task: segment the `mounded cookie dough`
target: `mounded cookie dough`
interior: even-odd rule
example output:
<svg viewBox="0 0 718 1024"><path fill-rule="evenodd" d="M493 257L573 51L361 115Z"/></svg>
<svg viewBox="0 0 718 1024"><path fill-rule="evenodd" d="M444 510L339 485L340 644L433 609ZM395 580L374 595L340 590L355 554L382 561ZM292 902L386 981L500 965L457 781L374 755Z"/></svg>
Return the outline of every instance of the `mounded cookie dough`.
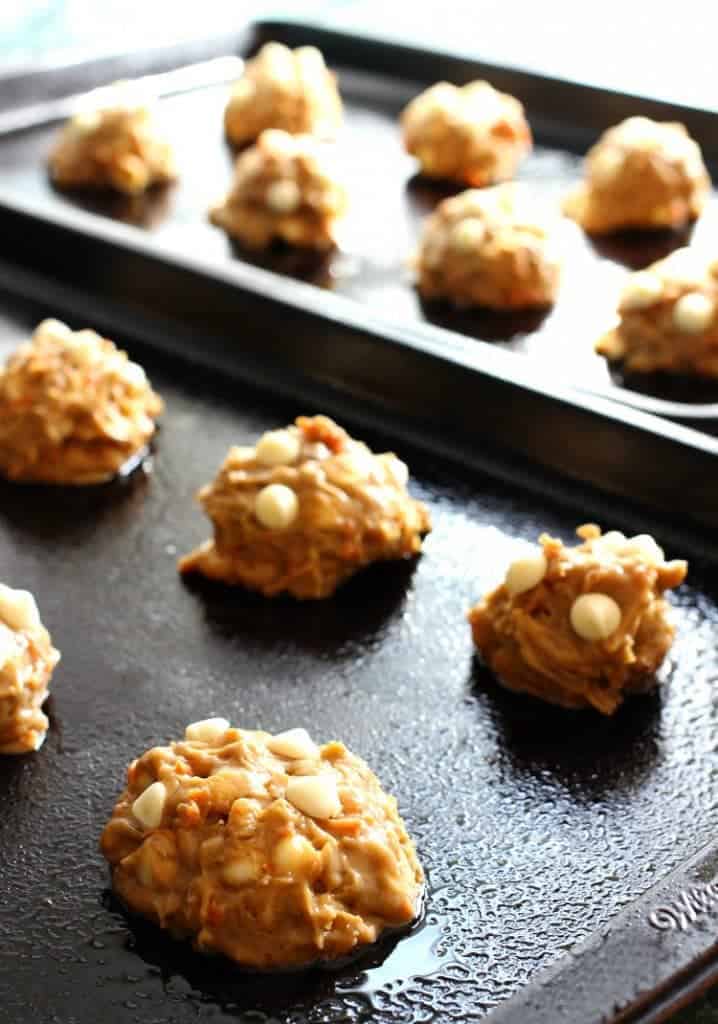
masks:
<svg viewBox="0 0 718 1024"><path fill-rule="evenodd" d="M250 249L264 249L277 239L290 244L322 250L333 248L336 243L336 224L347 208L347 196L344 186L336 180L325 151L316 139L308 135L294 136L279 130L268 130L261 135L256 145L242 153L237 159L233 184L225 200L210 211L210 220Z"/></svg>
<svg viewBox="0 0 718 1024"><path fill-rule="evenodd" d="M589 523L576 530L583 542L572 548L545 534L539 538L540 547L512 564L503 583L478 603L468 614L476 646L503 686L570 708L592 707L607 715L614 713L626 694L645 692L656 685L654 674L671 645L675 630L669 619L669 606L662 593L682 582L688 569L685 560L666 561L662 551L650 535L627 538L616 530L603 535L598 527Z"/></svg>
<svg viewBox="0 0 718 1024"><path fill-rule="evenodd" d="M153 115L147 107L134 103L119 88L116 105L93 112L79 114L67 122L59 134L49 158L50 173L54 183L63 188L111 189L131 195L142 193L152 186L176 180L177 174L172 148L162 135Z"/></svg>
<svg viewBox="0 0 718 1024"><path fill-rule="evenodd" d="M93 484L111 479L144 450L155 432L155 419L162 410L162 400L152 391L144 371L116 346L89 329L73 332L66 324L50 319L38 325L31 340L15 350L0 373L0 474L12 480L64 484Z"/></svg>
<svg viewBox="0 0 718 1024"><path fill-rule="evenodd" d="M600 234L628 228L678 228L699 216L708 198L711 184L699 147L680 123L656 122L644 117L631 117L606 131L588 152L585 164L585 179L564 199L564 212L590 233Z"/></svg>
<svg viewBox="0 0 718 1024"><path fill-rule="evenodd" d="M418 915L424 875L393 798L386 794L366 764L337 741L317 746L303 728L277 734L232 728L225 719L211 719L189 725L184 740L151 749L129 766L126 787L101 838L101 850L112 866L113 887L127 906L180 936L192 936L198 950L220 952L243 965L262 968L296 966L343 956L375 941L386 928L408 924Z"/></svg>
<svg viewBox="0 0 718 1024"><path fill-rule="evenodd" d="M675 251L668 257L630 276L623 290L618 307L619 323L598 341L595 349L611 361L620 361L627 372L667 372L718 377L718 258L710 258L694 249L684 248Z"/></svg>
<svg viewBox="0 0 718 1024"><path fill-rule="evenodd" d="M548 306L554 302L560 281L560 262L556 245L547 225L540 222L522 190L509 184L481 190L473 189L443 200L426 221L415 261L418 290L424 299L446 299L458 306L480 306L503 310Z"/></svg>
<svg viewBox="0 0 718 1024"><path fill-rule="evenodd" d="M421 551L421 537L432 528L426 507L407 493L408 467L391 453L376 454L325 416L299 417L293 426L263 434L255 447L232 447L214 482L200 490L199 499L214 526L214 538L178 562L180 573L196 572L231 584L240 584L270 597L285 592L301 599L327 597L358 570L376 561L407 558Z"/></svg>
<svg viewBox="0 0 718 1024"><path fill-rule="evenodd" d="M10 588L0 583L0 754L19 754L38 750L43 744L49 723L41 708L48 695L48 687L51 675L60 658L60 652L53 647L49 633L42 624L35 600L29 592Z"/></svg>
<svg viewBox="0 0 718 1024"><path fill-rule="evenodd" d="M292 50L280 43L270 42L263 46L255 57L247 62L244 72L235 85L224 115L226 135L233 144L238 145L255 140L265 129L276 128L295 134L311 134L327 137L333 136L341 123L342 105L334 74L327 68L321 53L316 47L305 46Z"/></svg>
<svg viewBox="0 0 718 1024"><path fill-rule="evenodd" d="M407 151L418 159L422 173L430 177L455 180L474 186L484 186L512 178L519 164L531 150L532 137L522 104L512 96L497 91L486 81L475 81L460 87L444 82L437 83L411 101L401 115L404 144Z"/></svg>

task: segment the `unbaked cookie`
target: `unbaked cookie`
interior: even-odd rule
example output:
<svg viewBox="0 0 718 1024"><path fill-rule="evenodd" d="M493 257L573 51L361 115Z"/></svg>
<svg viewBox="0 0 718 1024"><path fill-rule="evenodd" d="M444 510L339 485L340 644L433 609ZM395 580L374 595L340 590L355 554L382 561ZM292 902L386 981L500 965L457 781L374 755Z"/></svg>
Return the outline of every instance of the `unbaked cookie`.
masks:
<svg viewBox="0 0 718 1024"><path fill-rule="evenodd" d="M48 695L48 687L51 675L60 658L60 653L53 647L49 633L42 624L35 600L29 592L0 584L0 754L18 754L38 750L44 741L49 723L41 708Z"/></svg>
<svg viewBox="0 0 718 1024"><path fill-rule="evenodd" d="M600 234L628 228L677 228L698 217L707 201L711 184L699 147L680 123L656 122L644 117L631 117L606 131L589 151L585 163L585 179L564 199L564 212L590 233Z"/></svg>
<svg viewBox="0 0 718 1024"><path fill-rule="evenodd" d="M112 189L132 196L141 193L152 186L173 181L177 174L172 148L162 134L151 111L145 106L134 103L119 89L116 104L100 110L79 114L67 122L59 134L49 158L49 169L53 181L62 188Z"/></svg>
<svg viewBox="0 0 718 1024"><path fill-rule="evenodd" d="M426 221L415 262L418 290L424 299L446 299L458 306L482 306L502 310L549 306L554 302L560 280L560 261L557 247L548 225L542 222L528 202L524 192L515 185L501 185L490 189L466 191L442 201Z"/></svg>
<svg viewBox="0 0 718 1024"><path fill-rule="evenodd" d="M109 480L143 454L156 429L155 420L162 410L161 398L152 390L143 370L112 343L89 329L74 331L60 321L49 319L38 325L31 340L23 344L10 356L0 374L0 474L12 480L68 484L92 484Z"/></svg>
<svg viewBox="0 0 718 1024"><path fill-rule="evenodd" d="M235 85L224 115L226 135L233 144L238 145L255 140L265 129L278 128L293 134L313 134L328 138L335 133L341 123L342 105L334 74L327 68L321 53L316 47L305 46L292 50L280 43L271 42L264 45L255 57L247 62L244 72Z"/></svg>
<svg viewBox="0 0 718 1024"><path fill-rule="evenodd" d="M598 341L595 349L611 361L620 361L627 372L667 372L718 377L718 258L707 256L690 247L674 251L670 256L630 276L623 290L618 307L619 323Z"/></svg>
<svg viewBox="0 0 718 1024"><path fill-rule="evenodd" d="M400 116L405 148L418 159L422 173L430 177L454 180L474 186L483 186L512 178L519 164L531 150L532 137L522 104L512 96L499 92L486 81L474 81L460 87L444 82L436 84L412 100Z"/></svg>
<svg viewBox="0 0 718 1024"><path fill-rule="evenodd" d="M336 243L336 225L348 206L345 187L336 179L325 149L310 135L293 136L281 130L268 130L261 135L256 145L242 153L237 159L233 184L227 197L210 211L210 219L249 249L265 249L276 239L293 245L323 250L332 248Z"/></svg>
<svg viewBox="0 0 718 1024"><path fill-rule="evenodd" d="M540 537L539 546L511 565L503 582L468 613L475 643L487 663L505 686L569 708L592 707L607 715L614 713L626 694L645 692L656 685L654 674L670 647L675 633L663 591L681 584L687 573L685 560L666 561L664 553L649 534L628 538L616 530L603 535L596 525L584 525L576 531L583 542L572 548L545 534Z"/></svg>
<svg viewBox="0 0 718 1024"><path fill-rule="evenodd" d="M214 482L201 490L198 497L214 526L214 538L178 562L181 573L198 572L210 578L248 587L271 597L284 591L298 598L322 598L331 595L341 583L371 562L407 558L421 551L421 537L431 529L427 508L407 494L408 467L391 453L377 455L325 416L299 417L293 426L265 433L254 447L233 447Z"/></svg>
<svg viewBox="0 0 718 1024"><path fill-rule="evenodd" d="M367 765L337 741L318 746L303 728L276 734L232 728L227 720L215 718L188 725L184 739L149 750L129 766L126 786L101 837L101 850L111 865L114 889L130 909L148 917L174 934L192 937L198 950L220 952L242 965L262 968L300 966L347 955L378 939L385 929L409 924L419 913L424 874L393 797L387 795Z"/></svg>

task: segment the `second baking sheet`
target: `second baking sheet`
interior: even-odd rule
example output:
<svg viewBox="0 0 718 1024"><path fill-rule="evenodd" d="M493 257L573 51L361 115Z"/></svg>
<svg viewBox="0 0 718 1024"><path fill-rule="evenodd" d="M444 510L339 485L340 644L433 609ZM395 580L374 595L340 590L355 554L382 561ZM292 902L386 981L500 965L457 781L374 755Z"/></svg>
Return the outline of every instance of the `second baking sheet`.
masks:
<svg viewBox="0 0 718 1024"><path fill-rule="evenodd" d="M684 403L683 416L700 405L718 402L718 382L658 376L625 378L592 351L595 340L612 322L617 294L629 268L642 267L691 239L704 241L716 232L716 207L712 204L693 230L642 235L635 233L591 241L569 220L560 222L559 233L566 259L563 287L555 309L536 313L502 314L473 310L457 311L445 304L424 304L416 294L408 261L416 245L424 218L443 197L461 189L426 181L415 174L415 161L403 152L397 116L405 104L422 86L405 78L380 76L354 68L339 69L346 114L344 125L335 146L338 169L348 186L351 202L340 250L326 257L281 247L257 258L240 249L207 221L207 209L229 188L234 155L223 138L222 113L229 91L228 85L199 88L161 101L160 109L177 150L181 179L176 185L140 198L86 196L55 191L46 177L45 158L58 125L39 125L35 130L5 137L0 144L2 192L32 204L40 213L73 207L132 224L151 235L161 247L198 258L209 267L235 260L249 262L362 302L372 312L403 324L439 325L466 339L479 339L525 357L553 379L618 395L621 387L638 403L655 398ZM534 122L538 144L517 175L544 209L559 212L560 198L580 174L581 159L573 152L544 145L540 124ZM573 118L580 122L582 94L577 90ZM531 115L533 97L519 93Z"/></svg>

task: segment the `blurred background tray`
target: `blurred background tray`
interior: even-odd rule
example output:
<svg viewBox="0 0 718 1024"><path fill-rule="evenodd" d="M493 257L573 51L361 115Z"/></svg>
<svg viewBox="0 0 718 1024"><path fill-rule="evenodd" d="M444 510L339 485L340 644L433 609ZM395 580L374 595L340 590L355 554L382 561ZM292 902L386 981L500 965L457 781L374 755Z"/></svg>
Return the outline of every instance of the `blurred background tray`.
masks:
<svg viewBox="0 0 718 1024"><path fill-rule="evenodd" d="M682 240L671 234L648 243L627 238L598 254L571 223L563 226L571 254L564 296L546 319L459 312L420 305L405 266L423 217L446 191L413 177L413 161L402 153L396 119L402 105L426 83L444 77L459 81L483 75L524 99L539 144L520 175L547 202L555 202L579 169L578 155L606 125L636 111L684 120L714 162L716 115L508 69L285 21L259 23L233 37L191 44L183 62L181 45L131 56L124 73L160 74L152 84L164 92L183 90L160 102L178 143L182 180L175 186L137 201L60 194L47 181L44 160L54 132L64 75L66 93L91 88L123 74L122 60L92 61L50 74L14 76L11 92L32 97L32 106L0 113L0 214L2 274L8 286L36 297L48 297L70 316L87 315L89 291L101 322L132 316L146 337L204 364L210 363L245 379L271 381L281 390L287 376L334 386L341 393L412 418L415 430L461 439L468 449L497 441L513 455L654 506L671 507L677 487L692 494L685 515L712 526L718 523L718 488L714 485L716 410L712 382L652 380L635 392L614 381L591 345L606 323L627 262L638 265ZM228 53L249 53L268 38L319 45L339 69L348 118L336 151L355 201L345 248L325 260L281 249L253 262L206 220L207 207L230 184L232 156L222 137L221 114L237 62L227 65ZM700 436L641 414L640 409L675 416L701 427ZM187 60L207 62L187 70ZM710 215L697 231L710 229Z"/></svg>

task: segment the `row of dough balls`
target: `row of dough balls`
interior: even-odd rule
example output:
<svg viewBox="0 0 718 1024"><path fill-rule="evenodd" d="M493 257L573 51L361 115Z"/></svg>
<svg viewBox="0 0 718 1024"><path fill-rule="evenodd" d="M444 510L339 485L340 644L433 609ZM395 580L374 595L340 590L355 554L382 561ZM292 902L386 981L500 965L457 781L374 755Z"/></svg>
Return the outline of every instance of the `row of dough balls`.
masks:
<svg viewBox="0 0 718 1024"><path fill-rule="evenodd" d="M376 454L325 415L299 416L294 424L264 433L253 446L232 446L214 480L200 490L198 497L213 526L213 537L179 561L179 570L256 590L268 597L286 593L300 599L329 598L343 582L372 562L409 558L421 551L422 539L431 529L429 511L408 492L409 470L394 453ZM0 473L10 480L85 485L111 479L146 454L162 404L143 371L110 341L89 330L75 332L58 321L43 321L29 340L12 353L0 374ZM584 544L574 551L548 541L530 567L524 561L509 572L506 594L512 599L552 578L551 567L563 578L573 557L595 583L602 565L628 579L624 558L639 566L648 592L655 594L655 567L664 565L663 555L649 537L630 541L614 533L602 538L595 527L583 529ZM567 605L562 621L571 625L573 635L588 639L573 611ZM632 613L623 631L631 634L638 621ZM612 622L611 635L623 620L621 615ZM613 584L598 589L611 597ZM585 587L569 594L572 604Z"/></svg>
<svg viewBox="0 0 718 1024"><path fill-rule="evenodd" d="M591 232L606 232L625 227L677 227L699 215L710 191L710 181L699 148L679 123L658 123L644 117L632 117L605 132L586 157L586 180L566 199L565 211ZM406 150L417 157L423 175L481 187L511 179L532 146L532 136L521 102L484 81L474 81L462 86L439 82L412 100L400 116ZM342 104L334 74L328 69L318 48L305 46L292 51L281 43L267 43L246 65L225 110L225 131L232 144L241 145L256 141L267 129L278 129L294 136L333 137L341 121ZM79 115L67 124L49 158L52 178L61 186L108 186L135 194L154 184L174 179L177 173L171 150L160 134L146 108L122 102L113 108Z"/></svg>
<svg viewBox="0 0 718 1024"><path fill-rule="evenodd" d="M409 925L420 912L425 887L423 870L392 795L388 795L366 763L337 741L319 746L302 727L276 734L233 728L228 720L217 716L189 724L182 739L150 749L129 764L125 786L101 835L101 850L111 866L113 888L126 905L174 934L191 937L199 951L220 952L245 967L296 967L341 957L374 943L386 930ZM686 562L670 561L648 534L629 538L616 530L603 535L597 525L579 527L580 544L571 547L548 535L509 567L504 580L468 613L476 646L503 685L567 707L594 707L606 715L615 712L625 694L644 692L655 684L655 673L674 639L664 592L685 579ZM31 594L0 585L0 753L20 753L40 748L48 723L41 709L58 657ZM276 435L260 439L276 466L281 444Z"/></svg>
<svg viewBox="0 0 718 1024"><path fill-rule="evenodd" d="M419 915L425 890L424 873L393 796L387 794L370 768L339 741L318 745L301 726L277 734L233 728L227 719L216 717L190 723L183 738L148 750L128 766L126 784L101 835L100 848L110 865L113 889L128 907L176 935L191 937L198 951L222 953L244 967L303 967L363 950L391 929L409 926ZM472 608L468 616L476 646L502 685L569 708L591 707L609 716L627 694L645 692L656 684L655 673L674 639L665 592L685 579L686 562L670 561L649 535L632 537L588 525L579 528L580 543L571 547L549 536L509 566L504 581ZM41 747L48 723L41 709L58 655L31 594L0 584L0 753L24 753ZM244 560L225 538L224 526L214 537L228 568L235 557L237 571L226 578L256 586L243 576ZM277 433L261 438L255 449L271 451L273 467L287 441ZM311 546L315 538L310 530L303 540Z"/></svg>
<svg viewBox="0 0 718 1024"><path fill-rule="evenodd" d="M684 560L669 561L650 534L627 537L619 531L603 532L592 523L577 528L581 543L571 547L547 535L509 566L504 581L469 611L469 619L476 645L502 685L566 707L592 707L607 715L615 712L626 695L655 687L655 674L672 643L674 631L664 593L684 581L688 567ZM373 561L404 558L420 550L420 533L411 550L398 548L386 540L362 559L347 547L344 523L328 524L305 518L266 526L258 515L246 515L247 476L242 474L234 492L229 488L224 466L219 479L205 490L223 489L223 515L213 514L214 540L180 561L180 572L197 572L229 584L253 589L267 596L285 592L299 598L329 598L343 581ZM49 723L41 710L48 693L49 680L60 657L43 625L31 593L0 585L0 753L19 753L40 749ZM270 546L284 555L285 564L296 565L299 544L306 550L305 560L344 560L342 572L331 571L320 588L308 592L305 577L278 572L276 559L259 578L253 568ZM380 529L376 521L356 526L355 536ZM264 472L258 470L251 485L256 496L263 487ZM355 484L334 499L347 504L354 499ZM422 507L404 492L402 503ZM379 499L380 484L365 482ZM394 499L393 487L384 487L387 501ZM305 490L302 504L311 505L312 495ZM425 509L423 527L429 528Z"/></svg>

